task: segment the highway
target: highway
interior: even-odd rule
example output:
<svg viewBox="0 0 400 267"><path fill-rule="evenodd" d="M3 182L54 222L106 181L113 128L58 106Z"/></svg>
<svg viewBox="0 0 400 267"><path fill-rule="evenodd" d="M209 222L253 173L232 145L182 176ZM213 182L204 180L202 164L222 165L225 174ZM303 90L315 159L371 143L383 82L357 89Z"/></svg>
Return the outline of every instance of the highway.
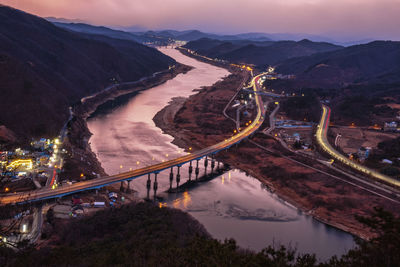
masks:
<svg viewBox="0 0 400 267"><path fill-rule="evenodd" d="M325 105L322 105L322 114L321 118L316 134L316 139L322 149L330 155L334 159L356 170L374 178L378 180L397 187L400 187L400 181L380 173L355 162L349 159L334 149L329 143L327 137L327 132L329 125L331 109Z"/></svg>
<svg viewBox="0 0 400 267"><path fill-rule="evenodd" d="M252 78L251 85L254 92L255 100L257 107L257 114L252 123L247 127L230 138L218 143L214 145L192 153L189 153L181 157L146 167L118 174L75 183L71 185L65 185L54 188L54 189L46 187L41 189L25 192L2 194L0 197L0 204L2 205L16 203L23 203L60 197L82 191L100 188L120 181L131 180L150 173L157 173L163 170L176 166L180 166L188 162L193 161L229 148L247 138L260 128L264 120L265 111L261 95L257 93L261 89L258 80L260 78L261 74Z"/></svg>

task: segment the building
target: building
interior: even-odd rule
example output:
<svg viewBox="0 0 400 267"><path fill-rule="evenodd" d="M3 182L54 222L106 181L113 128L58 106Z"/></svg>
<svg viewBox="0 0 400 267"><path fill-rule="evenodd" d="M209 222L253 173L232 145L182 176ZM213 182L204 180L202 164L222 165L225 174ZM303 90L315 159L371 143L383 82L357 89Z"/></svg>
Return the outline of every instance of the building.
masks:
<svg viewBox="0 0 400 267"><path fill-rule="evenodd" d="M371 149L371 147L360 147L358 150L357 154L359 159L362 161L363 161L369 157Z"/></svg>
<svg viewBox="0 0 400 267"><path fill-rule="evenodd" d="M384 159L380 162L387 164L392 164L394 163L390 160L388 159Z"/></svg>
<svg viewBox="0 0 400 267"><path fill-rule="evenodd" d="M397 131L398 124L397 123L393 121L393 122L384 123L384 131L387 132L393 132Z"/></svg>

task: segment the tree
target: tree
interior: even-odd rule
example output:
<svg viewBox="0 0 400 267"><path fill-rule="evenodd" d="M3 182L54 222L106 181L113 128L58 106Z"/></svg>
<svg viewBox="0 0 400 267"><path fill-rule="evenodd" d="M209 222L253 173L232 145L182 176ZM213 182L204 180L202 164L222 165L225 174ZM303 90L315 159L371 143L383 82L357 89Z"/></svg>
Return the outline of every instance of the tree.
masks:
<svg viewBox="0 0 400 267"><path fill-rule="evenodd" d="M374 208L374 214L370 217L357 217L357 219L371 230L376 236L370 240L364 240L356 237L357 248L351 250L339 260L333 258L330 263L331 266L357 266L382 267L380 266L391 267L400 266L400 218L395 216L391 213L380 208Z"/></svg>

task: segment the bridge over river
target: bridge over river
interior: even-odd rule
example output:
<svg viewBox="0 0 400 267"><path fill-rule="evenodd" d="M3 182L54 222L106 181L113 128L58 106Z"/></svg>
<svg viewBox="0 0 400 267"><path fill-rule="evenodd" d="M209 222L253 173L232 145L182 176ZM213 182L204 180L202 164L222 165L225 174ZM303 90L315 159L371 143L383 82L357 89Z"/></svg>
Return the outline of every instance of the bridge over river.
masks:
<svg viewBox="0 0 400 267"><path fill-rule="evenodd" d="M97 189L101 188L105 186L119 182L127 181L128 183L132 180L142 176L148 175L147 186L149 189L151 185L151 175L154 175L153 189L156 193L158 187L157 174L162 171L167 169L171 169L170 178L171 184L173 179L173 168L177 167L176 179L178 186L180 179L180 167L185 164L190 163L189 175L191 175L193 168L192 163L196 161L195 173L197 178L199 171L198 163L200 159L211 157L211 168L215 168L215 162L212 156L221 151L225 150L247 138L256 132L263 123L265 111L260 91L262 87L258 81L262 75L254 76L249 87L254 92L257 109L257 114L253 122L247 127L230 138L211 146L198 151L192 152L180 157L142 168L114 175L102 177L96 179L79 182L69 185L65 185L54 188L44 188L33 191L4 194L0 196L0 205L31 202L36 201L62 197L68 195L83 191ZM205 160L205 168L207 168L208 160Z"/></svg>

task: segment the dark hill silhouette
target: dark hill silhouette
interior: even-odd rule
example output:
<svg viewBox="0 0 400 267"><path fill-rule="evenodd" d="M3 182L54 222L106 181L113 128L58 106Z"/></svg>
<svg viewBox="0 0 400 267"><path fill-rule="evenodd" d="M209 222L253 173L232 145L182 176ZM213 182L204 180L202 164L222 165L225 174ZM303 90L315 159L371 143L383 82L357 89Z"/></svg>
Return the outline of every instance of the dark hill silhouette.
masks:
<svg viewBox="0 0 400 267"><path fill-rule="evenodd" d="M278 42L266 41L261 42L253 41L246 41L242 40L236 41L223 41L204 38L187 43L185 47L206 56L228 60L232 62L242 62L254 64L259 66L274 65L281 61L294 57L307 56L316 53L342 49L343 47L328 43L318 42L314 42L307 40L302 40L297 42L293 41L276 41Z"/></svg>
<svg viewBox="0 0 400 267"><path fill-rule="evenodd" d="M154 38L147 38L143 36L134 34L132 33L118 30L114 30L103 26L94 26L89 24L81 23L69 23L55 22L51 22L59 27L73 31L78 32L91 34L104 35L113 38L138 42L140 43L148 41L154 41Z"/></svg>
<svg viewBox="0 0 400 267"><path fill-rule="evenodd" d="M297 76L297 80L304 85L311 86L320 86L324 87L329 86L337 87L355 83L393 83L400 82L400 42L388 41L375 41L367 44L351 46L340 50L330 52L315 54L307 57L293 58L283 62L278 66L277 71L281 73L294 74Z"/></svg>
<svg viewBox="0 0 400 267"><path fill-rule="evenodd" d="M158 71L165 69L176 61L151 48L147 47L132 41L111 39L107 37L83 35L62 29L43 19L6 6L0 6L0 86L2 111L0 115L0 125L4 125L13 131L20 137L26 137L57 134L63 124L68 117L68 106L77 101L82 97L91 94L104 88L110 84L110 79L116 78L122 81L134 81Z"/></svg>

